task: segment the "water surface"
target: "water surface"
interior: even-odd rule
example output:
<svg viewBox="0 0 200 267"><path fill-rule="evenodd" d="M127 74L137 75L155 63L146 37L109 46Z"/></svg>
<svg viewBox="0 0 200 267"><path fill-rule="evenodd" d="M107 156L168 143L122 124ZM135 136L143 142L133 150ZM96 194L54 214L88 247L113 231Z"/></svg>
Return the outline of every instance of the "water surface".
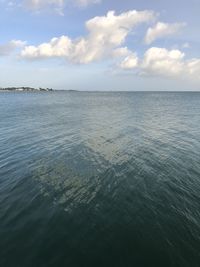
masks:
<svg viewBox="0 0 200 267"><path fill-rule="evenodd" d="M163 93L149 92L121 93L53 92L51 93L0 93L0 100L0 267L44 267L48 266L89 267L101 266L126 267L199 267L200 263L200 93Z"/></svg>

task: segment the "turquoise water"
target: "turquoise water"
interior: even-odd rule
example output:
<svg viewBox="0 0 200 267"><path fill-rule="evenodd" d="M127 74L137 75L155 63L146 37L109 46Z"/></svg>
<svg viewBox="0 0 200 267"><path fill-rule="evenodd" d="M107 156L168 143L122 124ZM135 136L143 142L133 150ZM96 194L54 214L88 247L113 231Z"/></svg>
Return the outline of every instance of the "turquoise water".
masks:
<svg viewBox="0 0 200 267"><path fill-rule="evenodd" d="M36 267L57 266L80 267L84 266L143 267L200 267L200 93L161 93L151 92L119 93L54 92L50 93L0 93L0 267Z"/></svg>

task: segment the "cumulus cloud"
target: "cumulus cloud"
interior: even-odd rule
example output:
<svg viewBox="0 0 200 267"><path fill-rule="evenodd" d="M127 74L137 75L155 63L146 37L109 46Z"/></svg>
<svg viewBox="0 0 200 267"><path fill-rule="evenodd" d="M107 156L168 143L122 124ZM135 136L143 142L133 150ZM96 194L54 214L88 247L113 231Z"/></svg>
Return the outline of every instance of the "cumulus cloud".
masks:
<svg viewBox="0 0 200 267"><path fill-rule="evenodd" d="M138 11L134 10L127 12L119 14L121 15L116 15L114 11L108 12L106 16L96 17L86 22L86 27L88 31L88 35L86 37L82 37L73 40L67 36L62 36L57 38L53 38L50 42L41 44L37 46L26 46L23 50L21 54L22 58L35 59L47 58L56 57L61 57L65 58L71 62L85 64L108 57L112 56L114 50L115 54L121 52L128 52L122 46L125 42L126 38L131 31L138 25L142 23L146 23L152 21L155 17L154 12L150 11ZM115 50L118 48L122 50Z"/></svg>
<svg viewBox="0 0 200 267"><path fill-rule="evenodd" d="M5 44L0 44L0 56L7 56L11 54L13 52L14 52L15 49L24 47L26 44L26 42L19 40L11 40L11 41Z"/></svg>
<svg viewBox="0 0 200 267"><path fill-rule="evenodd" d="M149 73L155 74L159 74L167 76L175 76L180 75L183 69L184 64L183 59L185 55L179 50L168 50L164 48L162 48L152 47L146 51L141 67Z"/></svg>
<svg viewBox="0 0 200 267"><path fill-rule="evenodd" d="M158 22L154 27L150 27L147 31L145 38L145 43L149 45L157 39L164 38L162 37L169 36L175 34L181 30L186 24L184 23L174 23L170 24L168 23Z"/></svg>
<svg viewBox="0 0 200 267"><path fill-rule="evenodd" d="M188 78L196 81L200 81L200 58L189 59L185 59L185 54L179 50L175 49L170 50L163 48L156 47L152 47L145 52L143 59L139 60L136 56L130 55L128 56L121 62L120 67L123 69L133 69L138 68L140 74L168 77L179 78Z"/></svg>
<svg viewBox="0 0 200 267"><path fill-rule="evenodd" d="M134 53L130 53L130 55L129 55L121 62L120 67L123 69L133 69L137 67L139 62L137 55Z"/></svg>
<svg viewBox="0 0 200 267"><path fill-rule="evenodd" d="M143 23L149 23L156 18L156 14L151 11L139 11L133 10L117 15L114 11L110 11L104 16L97 16L87 21L85 25L88 32L86 36L73 39L65 35L53 38L48 42L37 45L28 45L24 42L19 40L13 40L6 44L0 46L0 56L10 55L16 49L21 48L20 56L25 59L32 60L38 60L52 58L61 58L66 60L71 63L82 64L86 64L108 58L114 59L119 67L124 70L133 70L137 69L137 73L147 75L171 77L175 78L180 77L186 77L200 81L200 58L187 59L184 53L177 49L169 49L156 47L152 47L147 50L141 58L134 52L125 46L127 37L137 26ZM175 33L184 25L179 23L171 24L158 22L153 28L149 28L144 41L149 44L158 38ZM62 5L64 0L57 1L53 0L46 1L52 4L56 2ZM39 5L40 0L32 0L35 5ZM183 46L188 48L188 43Z"/></svg>
<svg viewBox="0 0 200 267"><path fill-rule="evenodd" d="M121 48L117 48L113 50L112 54L114 58L125 57L129 55L130 55L131 51L127 48L129 47L119 47Z"/></svg>

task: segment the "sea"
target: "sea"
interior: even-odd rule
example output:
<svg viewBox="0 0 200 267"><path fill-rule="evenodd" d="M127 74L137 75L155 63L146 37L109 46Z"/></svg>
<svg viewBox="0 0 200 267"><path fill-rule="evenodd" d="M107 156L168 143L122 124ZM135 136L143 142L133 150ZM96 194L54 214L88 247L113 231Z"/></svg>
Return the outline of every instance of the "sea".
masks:
<svg viewBox="0 0 200 267"><path fill-rule="evenodd" d="M200 93L196 92L93 92L60 91L56 92L0 92L0 267L149 267L200 267Z"/></svg>

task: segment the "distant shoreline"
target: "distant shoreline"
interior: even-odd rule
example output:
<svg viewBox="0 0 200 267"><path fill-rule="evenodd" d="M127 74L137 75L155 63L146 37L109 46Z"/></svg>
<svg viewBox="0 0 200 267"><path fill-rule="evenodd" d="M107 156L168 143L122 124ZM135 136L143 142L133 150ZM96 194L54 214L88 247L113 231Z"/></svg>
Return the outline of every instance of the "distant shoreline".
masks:
<svg viewBox="0 0 200 267"><path fill-rule="evenodd" d="M45 88L41 88L23 87L4 87L6 88L0 87L0 93L5 92L72 92L77 93L75 92L84 93L200 93L200 90L191 90L193 91L187 90L178 91L168 90L134 90L130 91L130 90L125 91L119 90L108 90L110 91L104 90L82 90L64 89L59 89Z"/></svg>
<svg viewBox="0 0 200 267"><path fill-rule="evenodd" d="M29 87L7 87L5 88L0 88L0 92L50 92L55 91L51 88L38 88L40 89Z"/></svg>

